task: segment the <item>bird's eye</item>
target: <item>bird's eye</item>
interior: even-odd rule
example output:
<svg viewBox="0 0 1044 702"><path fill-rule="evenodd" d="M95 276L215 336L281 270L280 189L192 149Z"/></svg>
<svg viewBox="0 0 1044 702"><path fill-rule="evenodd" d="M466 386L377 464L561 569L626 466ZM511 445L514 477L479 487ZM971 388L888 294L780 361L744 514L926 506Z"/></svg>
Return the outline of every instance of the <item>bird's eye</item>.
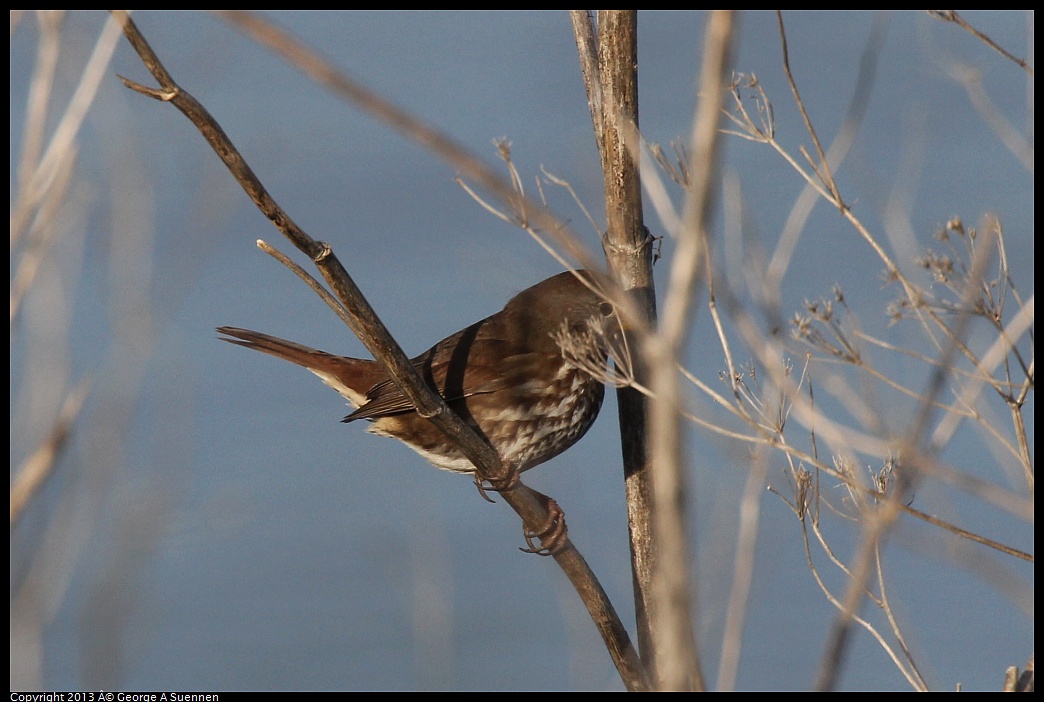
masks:
<svg viewBox="0 0 1044 702"><path fill-rule="evenodd" d="M614 307L611 303L602 301L599 306L599 310L600 314L604 317L608 317L612 315L614 311Z"/></svg>

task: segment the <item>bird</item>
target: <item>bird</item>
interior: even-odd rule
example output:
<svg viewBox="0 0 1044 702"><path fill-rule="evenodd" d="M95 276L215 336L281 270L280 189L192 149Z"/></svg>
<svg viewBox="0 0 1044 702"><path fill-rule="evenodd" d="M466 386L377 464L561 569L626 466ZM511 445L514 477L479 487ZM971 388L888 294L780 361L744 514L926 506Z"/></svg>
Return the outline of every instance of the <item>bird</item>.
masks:
<svg viewBox="0 0 1044 702"><path fill-rule="evenodd" d="M495 449L510 474L515 476L553 458L579 441L594 423L603 402L605 375L598 371L606 367L609 340L620 332L615 308L598 289L593 275L584 270L562 272L518 293L499 311L437 342L410 361L427 385L444 399L448 406ZM342 422L370 421L369 432L399 439L436 467L456 473L474 473L474 466L440 430L419 414L382 365L374 360L339 356L256 331L223 325L217 329L222 340L280 358L308 369L345 398L354 409Z"/></svg>

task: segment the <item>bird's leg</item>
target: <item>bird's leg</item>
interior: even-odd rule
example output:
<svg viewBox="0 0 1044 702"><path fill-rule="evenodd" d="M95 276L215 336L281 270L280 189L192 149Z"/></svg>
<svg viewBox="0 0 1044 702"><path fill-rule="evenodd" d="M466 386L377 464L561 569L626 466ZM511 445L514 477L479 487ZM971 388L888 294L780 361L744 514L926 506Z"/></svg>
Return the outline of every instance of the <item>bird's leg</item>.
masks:
<svg viewBox="0 0 1044 702"><path fill-rule="evenodd" d="M516 466L505 466L507 470L506 475L496 478L481 478L476 471L474 478L475 485L483 499L493 503L486 490L503 492L520 488L527 490L542 504L547 512L547 519L536 527L531 529L523 523L523 535L528 547L520 547L520 551L545 556L549 556L559 552L568 543L567 528L563 511L554 499L522 484L520 478L520 472Z"/></svg>
<svg viewBox="0 0 1044 702"><path fill-rule="evenodd" d="M568 542L568 531L563 510L559 506L555 500L534 490L530 489L533 494L543 503L548 513L547 520L533 530L523 525L523 534L528 548L519 547L522 552L546 556L554 555L563 549ZM535 543L534 539L539 539L539 546Z"/></svg>

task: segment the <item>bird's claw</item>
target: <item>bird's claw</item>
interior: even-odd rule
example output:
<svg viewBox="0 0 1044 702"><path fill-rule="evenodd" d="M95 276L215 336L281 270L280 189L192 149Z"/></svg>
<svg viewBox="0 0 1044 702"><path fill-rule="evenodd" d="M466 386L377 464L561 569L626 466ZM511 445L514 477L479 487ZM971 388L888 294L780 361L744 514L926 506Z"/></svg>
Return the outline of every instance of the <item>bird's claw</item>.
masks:
<svg viewBox="0 0 1044 702"><path fill-rule="evenodd" d="M563 511L553 499L543 496L546 500L546 506L548 513L547 520L534 530L524 526L523 535L528 547L519 547L519 551L544 556L550 556L562 551L568 542L568 531ZM534 541L539 539L539 545Z"/></svg>
<svg viewBox="0 0 1044 702"><path fill-rule="evenodd" d="M489 478L483 478L476 472L474 476L475 486L484 500L491 503L496 502L488 496L487 491L502 492L516 488L520 484L519 471L513 468L508 468L506 476Z"/></svg>
<svg viewBox="0 0 1044 702"><path fill-rule="evenodd" d="M567 529L564 513L555 500L536 491L530 490L544 506L547 512L547 519L533 529L523 524L523 534L527 547L518 547L521 552L545 556L555 555L564 549L568 542ZM476 472L474 476L474 483L482 498L489 502L495 501L487 495L487 491L504 492L518 488L521 484L518 470L510 466L504 476L492 478L483 478Z"/></svg>

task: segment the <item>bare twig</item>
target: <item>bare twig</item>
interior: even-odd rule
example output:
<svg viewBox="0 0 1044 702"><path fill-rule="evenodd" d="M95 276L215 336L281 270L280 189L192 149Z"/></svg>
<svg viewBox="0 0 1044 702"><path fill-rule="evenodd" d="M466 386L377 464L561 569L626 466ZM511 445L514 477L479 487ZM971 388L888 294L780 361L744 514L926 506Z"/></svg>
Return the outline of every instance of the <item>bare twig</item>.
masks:
<svg viewBox="0 0 1044 702"><path fill-rule="evenodd" d="M861 55L858 74L841 128L826 151L825 160L834 172L841 167L852 147L863 123L873 90L881 48L885 39L888 22L886 13L877 13L874 18L869 37ZM817 200L816 190L808 182L794 203L766 268L764 277L755 279L755 283L761 283L760 302L778 314L778 302L781 298L780 287L807 221Z"/></svg>
<svg viewBox="0 0 1044 702"><path fill-rule="evenodd" d="M781 9L777 10L776 14L779 27L782 49L782 60L784 71L798 107L817 152L818 162L808 161L819 177L824 186L828 188L835 204L840 210L848 209L841 198L832 174L832 170L812 124L800 95L789 64L789 53Z"/></svg>
<svg viewBox="0 0 1044 702"><path fill-rule="evenodd" d="M904 676L916 690L926 691L926 687L915 668L909 668L900 659L892 647L875 626L866 619L858 615L852 615L852 621L864 629L874 638ZM826 540L820 531L816 519L808 519L808 515L799 515L802 524L807 564L821 590L830 604L842 612L844 605L829 589L812 560L810 542L807 533L808 522L810 522L819 543L829 552ZM852 576L846 567L830 553L835 563L850 577ZM840 665L839 657L835 660L831 658L835 665Z"/></svg>
<svg viewBox="0 0 1044 702"><path fill-rule="evenodd" d="M909 666L908 677L914 685L915 689L922 691L928 691L928 686L916 664L899 625L895 617L887 595L884 571L881 561L880 547L874 557L876 558L875 569L877 575L878 589L881 594L880 598L881 606L892 629L893 634ZM897 661L897 665L902 671L907 672L905 666L899 666Z"/></svg>
<svg viewBox="0 0 1044 702"><path fill-rule="evenodd" d="M957 324L949 324L936 309L925 303L927 294L903 275L875 239L844 204L828 170L822 169L822 155L810 172L776 144L770 108L755 80L749 85L757 90L758 122L751 118L744 108L736 107L732 120L741 126L745 138L773 145L804 178L813 189L837 207L888 266L890 277L903 285L906 307L915 311L939 352L928 389L916 394L920 410L898 451L908 468L900 482L908 488L921 477L936 477L985 499L1006 505L1013 513L1032 520L1032 502L978 478L939 466L932 454L949 439L960 420L971 413L959 410L972 407L977 390L985 383L992 385L1009 401L1014 384L994 380L992 373L997 364L1013 356L1025 373L1027 367L1014 343L1027 329L1027 320L1032 320L1032 305L1020 309L1020 324L1009 324L1010 331L1002 326L988 365L962 340L973 309L987 308L986 317L1001 318L991 298L993 288L980 278L986 263L981 236L972 257L974 274L963 275L958 296L961 300L943 313L957 313ZM904 512L934 524L934 518L898 501L897 495L908 494L901 486L890 495L882 495L879 506L865 513L863 541L849 569L849 588L843 600L838 600L839 613L822 661L818 685L824 690L832 687L843 662L850 621L863 625L856 615L859 600L866 594L866 581L873 568L873 559L898 512ZM961 354L974 365L973 382L968 384L956 403L948 405L938 400L944 378L952 378L955 369L954 354ZM852 435L799 401L794 408L803 422L824 428L838 447L854 447ZM824 323L834 331L836 344L831 352L850 363L865 367L857 350L845 342L843 331L824 317ZM783 66L807 128L818 148L819 141L803 107L786 57ZM903 664L890 652L897 665L916 687L923 684L915 666ZM990 546L1032 563L1032 555L995 543ZM928 437L928 419L938 407L947 412ZM948 524L942 527L962 537L982 543L982 537ZM778 374L778 354L773 353L766 365ZM1017 405L1012 408L1017 434L1021 413ZM752 327L741 324L752 341L756 336ZM1032 486L1032 468L1028 469L1027 483ZM842 477L850 487L857 487L850 479ZM784 44L786 40L781 21L780 29ZM1000 287L1001 299L1007 287ZM897 631L900 647L905 647ZM1028 450L1018 452L1028 457ZM1030 387L1031 380L1021 386Z"/></svg>
<svg viewBox="0 0 1044 702"><path fill-rule="evenodd" d="M985 43L985 44L1022 68L1032 77L1035 69L1024 60L1015 56L996 43L993 39L970 24L954 10L924 10L928 15L939 20L955 24Z"/></svg>

